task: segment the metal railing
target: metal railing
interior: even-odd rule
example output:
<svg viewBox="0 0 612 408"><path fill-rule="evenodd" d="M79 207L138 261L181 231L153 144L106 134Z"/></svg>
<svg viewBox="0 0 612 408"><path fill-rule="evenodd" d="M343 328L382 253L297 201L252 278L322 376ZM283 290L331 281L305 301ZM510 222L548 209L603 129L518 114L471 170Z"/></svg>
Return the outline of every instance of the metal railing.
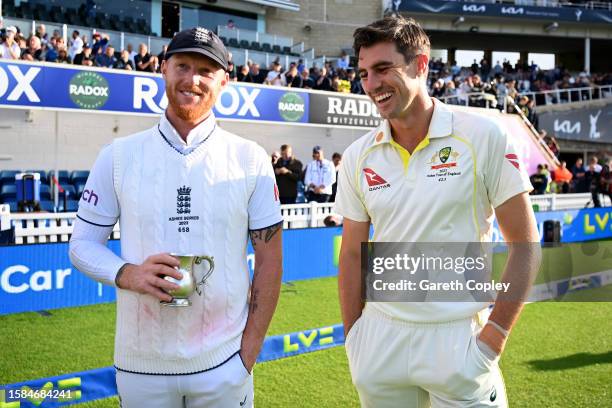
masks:
<svg viewBox="0 0 612 408"><path fill-rule="evenodd" d="M90 43L94 33L99 32L109 36L109 43L119 50L125 49L128 44L132 44L134 51L138 52L138 45L142 43L147 44L150 54L157 54L161 52L162 46L168 44L170 39L161 37L149 36L132 33L121 32L110 30L74 25L63 24L55 22L40 21L10 17L4 17L3 22L4 28L13 25L19 27L22 33L35 33L37 24L44 24L48 34L51 35L54 30L59 30L64 38L64 43L69 46L68 40L74 29L78 31L81 36L86 35Z"/></svg>
<svg viewBox="0 0 612 408"><path fill-rule="evenodd" d="M533 92L518 92L518 95L525 95L535 101L535 106L538 106L538 101L544 98L545 103L540 105L557 104L596 100L612 98L612 85L600 86L596 85L591 87L583 87ZM501 95L495 95L483 91L481 92L464 93L444 96L438 98L446 103L460 105L486 107L493 108L502 105L504 113L507 109L506 99Z"/></svg>
<svg viewBox="0 0 612 408"><path fill-rule="evenodd" d="M254 41L261 43L259 44L267 43L272 46L275 45L291 47L294 45L292 37L286 37L278 35L243 29L228 28L227 26L219 26L217 28L217 34L228 39L235 39L239 42L242 40L246 40L250 43Z"/></svg>
<svg viewBox="0 0 612 408"><path fill-rule="evenodd" d="M600 1L589 1L582 3L572 3L571 1L551 0L495 0L492 2L500 4L511 4L521 6L547 7L551 8L568 7L573 8L596 9L612 10L612 3ZM491 3L491 0L446 0L449 1L459 1L471 3Z"/></svg>
<svg viewBox="0 0 612 408"><path fill-rule="evenodd" d="M68 242L72 231L76 213L10 213L7 206L0 205L0 225L3 229L14 228L14 244L24 244L62 242ZM323 227L325 218L332 214L333 203L313 203L282 205L283 229L312 228ZM536 195L530 196L532 205L537 206L538 211L548 211L582 209L589 205L592 197L590 193L581 193L577 194L558 194ZM120 233L118 222L113 228L112 239L120 239ZM606 200L601 203L606 205ZM612 202L608 205L612 206Z"/></svg>

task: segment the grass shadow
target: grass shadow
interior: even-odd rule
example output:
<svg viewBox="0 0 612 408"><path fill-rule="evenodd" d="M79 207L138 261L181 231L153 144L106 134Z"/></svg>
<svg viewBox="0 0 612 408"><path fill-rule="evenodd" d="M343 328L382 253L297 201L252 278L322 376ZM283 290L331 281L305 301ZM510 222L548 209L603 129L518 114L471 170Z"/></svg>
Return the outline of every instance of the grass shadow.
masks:
<svg viewBox="0 0 612 408"><path fill-rule="evenodd" d="M612 363L612 351L596 354L590 353L578 353L554 359L546 360L533 360L528 362L533 368L540 371L563 370L577 368L597 364L608 364Z"/></svg>

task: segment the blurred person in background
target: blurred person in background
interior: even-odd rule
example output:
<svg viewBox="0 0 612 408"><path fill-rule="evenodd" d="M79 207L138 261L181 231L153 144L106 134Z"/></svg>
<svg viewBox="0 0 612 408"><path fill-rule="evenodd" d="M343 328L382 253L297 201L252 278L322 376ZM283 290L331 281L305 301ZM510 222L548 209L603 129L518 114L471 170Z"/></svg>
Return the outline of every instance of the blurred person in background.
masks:
<svg viewBox="0 0 612 408"><path fill-rule="evenodd" d="M77 54L74 59L73 62L74 65L93 66L95 57L92 52L92 50L89 44L85 44L81 53Z"/></svg>
<svg viewBox="0 0 612 408"><path fill-rule="evenodd" d="M240 67L237 74L237 81L240 82L246 82L250 83L254 82L249 69L249 66L245 64Z"/></svg>
<svg viewBox="0 0 612 408"><path fill-rule="evenodd" d="M260 65L257 63L253 63L250 68L250 72L253 83L255 83L262 84L266 78L265 74L260 70Z"/></svg>
<svg viewBox="0 0 612 408"><path fill-rule="evenodd" d="M10 26L6 28L4 41L0 45L0 58L10 59L17 60L21 58L21 50L16 40L17 30L16 26Z"/></svg>
<svg viewBox="0 0 612 408"><path fill-rule="evenodd" d="M80 36L80 34L78 30L74 30L72 34L72 36L68 53L70 57L71 60L74 60L75 56L80 53L82 52L83 47L84 43Z"/></svg>
<svg viewBox="0 0 612 408"><path fill-rule="evenodd" d="M281 146L281 157L279 158L274 166L274 170L279 191L280 200L281 204L294 204L296 201L298 190L297 192L298 183L301 177L303 166L301 162L293 156L292 146L286 144Z"/></svg>
<svg viewBox="0 0 612 408"><path fill-rule="evenodd" d="M306 191L305 196L309 202L314 201L320 203L329 202L332 192L332 186L335 181L335 176L336 172L332 162L324 158L324 153L322 147L317 145L313 149L312 157L313 159L307 166L305 170L304 181Z"/></svg>
<svg viewBox="0 0 612 408"><path fill-rule="evenodd" d="M589 191L589 187L586 178L586 173L583 162L583 158L577 158L575 164L571 167L573 186L573 192L578 193L584 193Z"/></svg>
<svg viewBox="0 0 612 408"><path fill-rule="evenodd" d="M31 36L28 40L28 47L23 51L22 55L22 59L32 60L36 61L40 61L44 60L44 53L42 47L40 38L37 36Z"/></svg>
<svg viewBox="0 0 612 408"><path fill-rule="evenodd" d="M137 55L135 55L134 60L136 71L149 72L156 72L158 63L157 57L152 55L148 52L148 48L146 44L142 43L139 46L139 51Z"/></svg>
<svg viewBox="0 0 612 408"><path fill-rule="evenodd" d="M116 62L113 68L120 69L131 71L135 70L133 63L129 58L129 51L127 50L123 50L120 57Z"/></svg>
<svg viewBox="0 0 612 408"><path fill-rule="evenodd" d="M301 77L298 72L297 67L295 63L291 63L291 65L289 69L285 74L285 81L287 85L287 87L298 88L302 88L303 86L303 81Z"/></svg>
<svg viewBox="0 0 612 408"><path fill-rule="evenodd" d="M276 61L272 61L272 69L268 73L264 82L264 84L268 85L279 86L285 86L285 79L281 71L281 64Z"/></svg>
<svg viewBox="0 0 612 408"><path fill-rule="evenodd" d="M94 62L96 67L114 68L117 62L117 60L114 55L114 47L109 44L105 49L104 53L97 55Z"/></svg>
<svg viewBox="0 0 612 408"><path fill-rule="evenodd" d="M332 194L330 198L330 202L334 202L335 200L337 189L338 175L340 168L342 158L342 154L337 152L334 152L332 156L332 162L334 166L335 172L335 180L333 184L332 185Z"/></svg>
<svg viewBox="0 0 612 408"><path fill-rule="evenodd" d="M568 193L570 189L570 184L572 180L573 176L571 171L566 167L567 165L566 161L561 161L560 166L554 171L553 176L553 180L557 187L559 193Z"/></svg>
<svg viewBox="0 0 612 408"><path fill-rule="evenodd" d="M314 89L314 80L310 77L310 73L309 69L305 68L301 71L302 86L303 88L308 89Z"/></svg>
<svg viewBox="0 0 612 408"><path fill-rule="evenodd" d="M318 90L327 91L332 91L332 84L331 80L328 76L328 72L326 68L327 67L322 67L319 73L319 76L315 79L314 89Z"/></svg>

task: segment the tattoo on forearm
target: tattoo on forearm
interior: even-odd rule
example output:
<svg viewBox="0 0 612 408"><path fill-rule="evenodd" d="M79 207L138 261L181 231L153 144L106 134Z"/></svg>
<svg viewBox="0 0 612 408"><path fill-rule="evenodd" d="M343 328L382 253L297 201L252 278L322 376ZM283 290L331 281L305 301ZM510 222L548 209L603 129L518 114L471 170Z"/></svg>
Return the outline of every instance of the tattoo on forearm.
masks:
<svg viewBox="0 0 612 408"><path fill-rule="evenodd" d="M257 242L263 240L267 244L272 238L282 227L282 223L278 223L267 228L259 230L253 230L249 231L249 234L253 248L256 248Z"/></svg>

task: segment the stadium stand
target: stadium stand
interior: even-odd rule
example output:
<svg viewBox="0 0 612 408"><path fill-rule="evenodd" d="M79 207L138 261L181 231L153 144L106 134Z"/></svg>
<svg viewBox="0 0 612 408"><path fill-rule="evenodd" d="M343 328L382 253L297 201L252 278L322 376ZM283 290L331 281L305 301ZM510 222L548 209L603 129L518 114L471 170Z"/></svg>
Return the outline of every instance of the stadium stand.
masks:
<svg viewBox="0 0 612 408"><path fill-rule="evenodd" d="M47 171L43 170L26 170L25 173L38 173L41 175L40 196L39 206L41 211L52 212L75 212L78 208L78 202L84 189L86 181L89 175L89 170L77 170L70 172L66 170L58 170L58 182L61 189L58 189L58 196L59 200L57 208L53 200L53 189L49 183L53 182L55 174L54 170ZM17 193L15 181L15 175L23 172L19 170L2 170L0 173L0 204L9 204L12 212L18 210Z"/></svg>

